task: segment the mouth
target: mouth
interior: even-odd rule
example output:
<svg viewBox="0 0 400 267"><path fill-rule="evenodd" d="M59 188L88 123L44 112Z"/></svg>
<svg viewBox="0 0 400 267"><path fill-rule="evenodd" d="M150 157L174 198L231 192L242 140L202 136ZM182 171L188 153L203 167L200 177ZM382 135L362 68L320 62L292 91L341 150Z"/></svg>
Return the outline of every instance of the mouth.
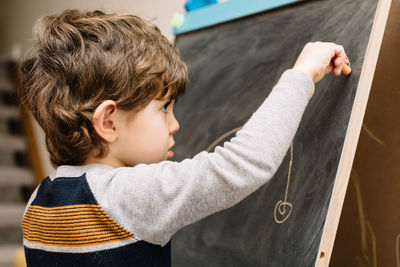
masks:
<svg viewBox="0 0 400 267"><path fill-rule="evenodd" d="M174 155L174 151L173 153L172 147L175 145L173 144L169 149L167 153L168 158L172 158Z"/></svg>
<svg viewBox="0 0 400 267"><path fill-rule="evenodd" d="M174 152L171 150L169 150L167 154L168 158L172 158L174 156Z"/></svg>

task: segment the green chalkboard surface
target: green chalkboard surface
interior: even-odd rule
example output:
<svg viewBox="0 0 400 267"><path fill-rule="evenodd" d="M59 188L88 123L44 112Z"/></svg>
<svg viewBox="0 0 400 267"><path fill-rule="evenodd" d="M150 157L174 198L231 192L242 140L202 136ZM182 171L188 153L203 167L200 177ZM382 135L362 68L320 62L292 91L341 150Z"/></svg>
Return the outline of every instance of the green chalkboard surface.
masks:
<svg viewBox="0 0 400 267"><path fill-rule="evenodd" d="M243 125L268 95L284 70L291 68L304 45L310 41L332 41L343 45L351 61L353 71L351 75L336 78L331 74L317 84L316 91L307 108L293 142L293 151L289 150L282 164L271 181L235 206L208 217L179 231L172 239L172 262L174 266L313 266L316 260L338 166L365 55L378 1L370 0L324 0L320 1L306 1L250 16L234 21L177 36L176 45L188 67L190 84L186 95L177 103L175 113L182 129L176 134L175 159L179 161L206 149L217 140L217 146L234 136L235 129ZM291 159L292 163L290 177L288 176Z"/></svg>

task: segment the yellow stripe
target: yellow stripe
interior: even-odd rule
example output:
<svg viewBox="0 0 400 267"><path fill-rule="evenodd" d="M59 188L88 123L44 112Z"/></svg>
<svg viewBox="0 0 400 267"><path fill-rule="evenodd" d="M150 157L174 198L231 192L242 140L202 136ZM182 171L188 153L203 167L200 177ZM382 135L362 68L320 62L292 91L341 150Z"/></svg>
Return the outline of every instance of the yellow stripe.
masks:
<svg viewBox="0 0 400 267"><path fill-rule="evenodd" d="M105 225L97 225L93 226L93 225L79 227L75 227L67 229L62 228L46 227L40 227L40 228L36 225L26 225L26 224L21 227L25 230L29 230L31 229L35 231L40 229L43 230L51 230L56 233L61 232L65 232L82 231L87 230L100 229L113 231L120 230L125 230L124 228L119 226ZM36 228L38 229L33 229Z"/></svg>
<svg viewBox="0 0 400 267"><path fill-rule="evenodd" d="M59 241L59 240L68 239L72 241L79 240L85 240L91 237L90 239L99 239L107 237L119 237L129 235L133 236L132 234L124 232L115 233L105 232L97 232L89 234L84 234L82 235L81 233L72 235L62 235L56 234L52 235L46 234L41 234L29 233L29 232L25 235L29 238L37 238L41 239Z"/></svg>
<svg viewBox="0 0 400 267"><path fill-rule="evenodd" d="M56 233L54 234L61 233L72 233L84 231L88 231L92 230L97 229L100 231L108 231L112 232L119 231L126 231L124 228L120 227L111 227L105 226L93 225L80 227L66 228L56 228L42 227L34 225L31 227L24 227L23 230L27 231L36 232L40 231L48 233Z"/></svg>
<svg viewBox="0 0 400 267"><path fill-rule="evenodd" d="M128 235L125 237L112 239L98 240L94 242L68 242L70 243L60 241L58 242L54 241L50 242L47 242L43 240L37 239L30 239L24 238L27 240L32 243L37 243L47 245L65 247L77 247L90 246L97 245L114 242L119 241L121 241L132 238L132 236Z"/></svg>
<svg viewBox="0 0 400 267"><path fill-rule="evenodd" d="M70 244L76 244L91 243L100 242L108 240L118 240L123 239L130 238L133 236L130 234L126 234L121 236L110 237L106 236L97 238L87 238L85 239L83 238L79 240L73 240L53 239L48 239L40 237L28 237L27 240L35 240L43 242L48 242L46 243L53 242L59 244L63 243Z"/></svg>
<svg viewBox="0 0 400 267"><path fill-rule="evenodd" d="M94 230L90 231L80 232L73 233L75 232L69 232L65 233L61 232L51 233L43 233L39 231L33 231L35 232L27 231L25 233L26 236L31 236L36 235L54 237L54 236L63 237L69 237L67 238L73 237L77 238L78 237L82 237L87 236L111 234L120 235L131 234L124 231L117 231L113 232L98 230Z"/></svg>
<svg viewBox="0 0 400 267"><path fill-rule="evenodd" d="M41 230L44 232L56 232L54 233L63 232L73 232L85 230L92 230L97 229L105 231L127 231L122 227L117 225L105 224L100 224L86 225L78 227L70 227L66 228L62 227L58 228L59 227L48 227L35 224L24 224L23 226L22 224L22 229L36 231ZM46 230L50 230L51 231L46 231Z"/></svg>
<svg viewBox="0 0 400 267"><path fill-rule="evenodd" d="M57 246L89 246L124 240L135 236L126 230L101 209L100 205L74 205L59 207L53 207L49 208L33 205L28 208L22 223L23 235L25 239L31 242Z"/></svg>
<svg viewBox="0 0 400 267"><path fill-rule="evenodd" d="M90 221L85 221L73 223L63 223L62 221L59 223L50 223L52 224L44 223L40 222L36 220L28 220L28 222L30 222L37 226L52 227L60 226L69 227L81 226L90 225L98 225L96 224L103 225L119 225L114 222L108 221L105 220L105 221L94 220Z"/></svg>
<svg viewBox="0 0 400 267"><path fill-rule="evenodd" d="M42 216L53 217L62 215L75 214L88 214L86 213L100 214L105 215L105 213L99 210L79 210L69 211L59 212L61 211L56 212L48 211L50 212L45 212L33 210L29 210L25 213L33 216L38 215Z"/></svg>
<svg viewBox="0 0 400 267"><path fill-rule="evenodd" d="M91 221L96 220L100 222L101 221L110 221L110 219L109 217L92 215L93 214L87 214L90 216L83 217L85 216L69 217L50 218L52 219L43 218L38 216L32 217L34 216L25 216L26 220L29 221L38 221L51 223L54 222L67 222L67 221L71 223L78 222Z"/></svg>
<svg viewBox="0 0 400 267"><path fill-rule="evenodd" d="M35 228L45 230L64 231L81 231L86 229L88 230L97 228L107 230L125 230L122 226L107 224L87 225L85 225L77 227L68 227L70 228L64 227L48 227L35 224L23 224L22 227L26 229L31 229Z"/></svg>

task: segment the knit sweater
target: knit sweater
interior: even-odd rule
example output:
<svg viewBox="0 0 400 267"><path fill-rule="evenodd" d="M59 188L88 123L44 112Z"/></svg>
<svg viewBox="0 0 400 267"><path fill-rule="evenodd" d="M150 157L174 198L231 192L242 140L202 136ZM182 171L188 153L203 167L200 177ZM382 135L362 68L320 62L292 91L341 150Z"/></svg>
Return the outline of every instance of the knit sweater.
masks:
<svg viewBox="0 0 400 267"><path fill-rule="evenodd" d="M176 231L211 214L232 206L269 181L280 165L295 134L306 106L313 92L314 84L304 73L292 69L285 72L267 98L236 135L222 147L216 147L213 153L202 152L190 159L186 159L180 162L164 161L156 164L140 164L133 167L114 168L103 164L93 164L82 166L60 166L38 186L28 203L22 225L25 250L28 266L171 266L170 239Z"/></svg>

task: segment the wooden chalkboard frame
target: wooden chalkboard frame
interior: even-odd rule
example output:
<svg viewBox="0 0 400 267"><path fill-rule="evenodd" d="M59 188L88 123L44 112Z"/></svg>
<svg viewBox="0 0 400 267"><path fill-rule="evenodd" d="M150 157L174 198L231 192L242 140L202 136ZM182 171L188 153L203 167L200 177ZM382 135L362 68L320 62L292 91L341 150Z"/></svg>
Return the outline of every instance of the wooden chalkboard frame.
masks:
<svg viewBox="0 0 400 267"><path fill-rule="evenodd" d="M340 160L326 220L316 263L316 266L328 266L332 252L335 238L344 201L359 137L371 87L382 41L391 4L391 0L380 0L377 9L366 53L354 102Z"/></svg>

